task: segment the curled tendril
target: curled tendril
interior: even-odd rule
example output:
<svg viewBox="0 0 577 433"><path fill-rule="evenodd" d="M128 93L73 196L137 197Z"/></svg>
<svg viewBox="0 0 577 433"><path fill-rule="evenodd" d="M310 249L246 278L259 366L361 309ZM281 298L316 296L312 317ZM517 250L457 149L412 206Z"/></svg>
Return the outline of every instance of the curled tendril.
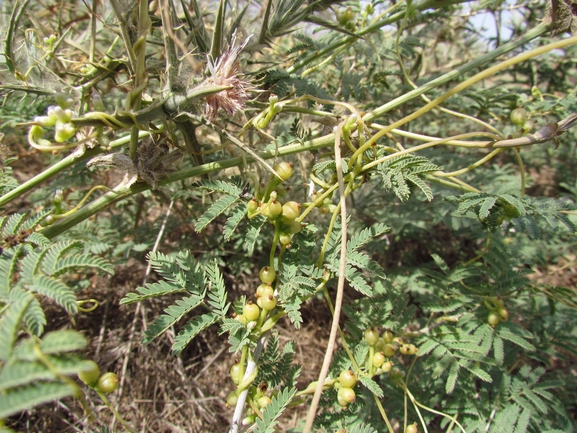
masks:
<svg viewBox="0 0 577 433"><path fill-rule="evenodd" d="M79 300L78 303L78 310L82 312L88 313L93 311L100 306L98 300L94 299L86 299L84 300ZM84 304L89 304L89 306L84 308Z"/></svg>
<svg viewBox="0 0 577 433"><path fill-rule="evenodd" d="M93 119L98 120L110 127L114 129L128 129L133 125L126 124L117 119L115 116L102 112L89 112L84 114L84 118L89 119ZM131 113L125 113L121 113L131 118L134 122L134 124L137 124L135 116Z"/></svg>

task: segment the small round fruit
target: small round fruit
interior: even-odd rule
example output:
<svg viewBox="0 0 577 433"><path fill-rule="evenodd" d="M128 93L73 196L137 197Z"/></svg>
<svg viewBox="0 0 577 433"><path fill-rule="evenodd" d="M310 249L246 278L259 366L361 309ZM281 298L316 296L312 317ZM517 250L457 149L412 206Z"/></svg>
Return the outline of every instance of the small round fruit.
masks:
<svg viewBox="0 0 577 433"><path fill-rule="evenodd" d="M396 350L394 346L391 344L385 344L385 345L382 350L385 356L388 357L392 357L394 354Z"/></svg>
<svg viewBox="0 0 577 433"><path fill-rule="evenodd" d="M260 397L257 402L260 408L264 408L268 405L272 403L272 402L271 398L265 395L265 396Z"/></svg>
<svg viewBox="0 0 577 433"><path fill-rule="evenodd" d="M407 426L405 430L405 433L418 433L417 423L413 423L413 424Z"/></svg>
<svg viewBox="0 0 577 433"><path fill-rule="evenodd" d="M239 315L235 316L235 319L244 325L247 325L248 321L244 314Z"/></svg>
<svg viewBox="0 0 577 433"><path fill-rule="evenodd" d="M414 355L418 352L418 348L414 345L412 344L408 344L408 354L410 355Z"/></svg>
<svg viewBox="0 0 577 433"><path fill-rule="evenodd" d="M227 396L226 401L226 405L229 406L236 406L238 399L238 395L237 397L236 391L231 391Z"/></svg>
<svg viewBox="0 0 577 433"><path fill-rule="evenodd" d="M249 322L251 322L257 320L260 314L260 310L258 306L249 301L244 307L243 310L243 314Z"/></svg>
<svg viewBox="0 0 577 433"><path fill-rule="evenodd" d="M277 303L276 298L272 295L268 295L270 296L266 296L259 299L260 303L259 304L261 308L268 311L272 310L276 307Z"/></svg>
<svg viewBox="0 0 577 433"><path fill-rule="evenodd" d="M383 352L377 352L373 355L372 360L372 364L377 368L381 367L384 363L386 358Z"/></svg>
<svg viewBox="0 0 577 433"><path fill-rule="evenodd" d="M519 107L511 111L510 115L510 119L512 123L518 126L521 126L527 121L528 115L527 111L523 108Z"/></svg>
<svg viewBox="0 0 577 433"><path fill-rule="evenodd" d="M378 340L374 347L376 351L382 351L386 343L382 337L381 335Z"/></svg>
<svg viewBox="0 0 577 433"><path fill-rule="evenodd" d="M379 338L379 334L377 330L373 328L370 328L365 331L364 336L365 339L370 346L373 346L377 343Z"/></svg>
<svg viewBox="0 0 577 433"><path fill-rule="evenodd" d="M256 415L253 414L246 417L242 420L242 425L245 426L250 425L254 423L256 419Z"/></svg>
<svg viewBox="0 0 577 433"><path fill-rule="evenodd" d="M347 387L343 387L339 389L338 394L338 402L341 406L345 407L349 404L355 401L356 395L353 389Z"/></svg>
<svg viewBox="0 0 577 433"><path fill-rule="evenodd" d="M229 372L232 380L235 385L238 385L241 381L243 377L242 368L241 364L237 363L232 365Z"/></svg>
<svg viewBox="0 0 577 433"><path fill-rule="evenodd" d="M276 278L276 273L273 267L265 266L259 271L259 276L261 281L264 283L272 283Z"/></svg>
<svg viewBox="0 0 577 433"><path fill-rule="evenodd" d="M393 333L391 331L387 330L383 332L382 337L386 343L390 343L393 341L394 337Z"/></svg>
<svg viewBox="0 0 577 433"><path fill-rule="evenodd" d="M274 167L274 169L279 176L283 181L285 181L291 177L293 173L294 172L292 163L282 162L280 163Z"/></svg>
<svg viewBox="0 0 577 433"><path fill-rule="evenodd" d="M276 200L273 200L263 209L262 214L266 217L270 219L276 219L282 212L282 206L280 202Z"/></svg>
<svg viewBox="0 0 577 433"><path fill-rule="evenodd" d="M292 237L291 235L286 233L282 233L279 237L279 241L282 245L286 246L290 245Z"/></svg>
<svg viewBox="0 0 577 433"><path fill-rule="evenodd" d="M266 297L272 295L274 295L274 289L270 286L272 285L264 283L260 285L259 286L256 291L256 297L259 298Z"/></svg>
<svg viewBox="0 0 577 433"><path fill-rule="evenodd" d="M522 128L525 133L527 133L529 132L535 127L536 123L536 122L532 120L528 120L528 121L524 123Z"/></svg>
<svg viewBox="0 0 577 433"><path fill-rule="evenodd" d="M339 381L342 386L346 388L353 388L356 384L358 380L357 376L353 371L349 370L344 370L340 373L339 377Z"/></svg>
<svg viewBox="0 0 577 433"><path fill-rule="evenodd" d="M382 371L386 373L391 371L393 367L393 363L390 361L386 361L381 367Z"/></svg>
<svg viewBox="0 0 577 433"><path fill-rule="evenodd" d="M487 320L490 325L494 327L500 322L499 316L495 313L490 313Z"/></svg>
<svg viewBox="0 0 577 433"><path fill-rule="evenodd" d="M499 308L497 312L499 316L499 318L503 321L507 321L509 317L509 313L507 309L505 308Z"/></svg>
<svg viewBox="0 0 577 433"><path fill-rule="evenodd" d="M55 222L55 218L51 215L47 215L44 220L45 224L49 226L53 224Z"/></svg>
<svg viewBox="0 0 577 433"><path fill-rule="evenodd" d="M401 352L403 355L407 355L411 354L411 345L407 344L404 344L399 347L400 354Z"/></svg>
<svg viewBox="0 0 577 433"><path fill-rule="evenodd" d="M503 308L504 306L504 302L502 298L498 297L491 297L490 300L496 308Z"/></svg>
<svg viewBox="0 0 577 433"><path fill-rule="evenodd" d="M102 392L106 394L114 392L118 388L119 382L119 378L115 373L111 372L107 372L98 378L97 389Z"/></svg>
<svg viewBox="0 0 577 433"><path fill-rule="evenodd" d="M288 229L288 230L290 234L294 234L298 233L302 230L303 224L297 221L292 221Z"/></svg>
<svg viewBox="0 0 577 433"><path fill-rule="evenodd" d="M294 201L290 201L285 203L282 207L282 214L283 218L287 223L291 222L297 218L299 216L300 212L301 205L298 203Z"/></svg>
<svg viewBox="0 0 577 433"><path fill-rule="evenodd" d="M100 375L100 370L98 365L92 360L88 360L83 363L84 365L82 369L78 373L79 379L87 385L92 386L97 382Z"/></svg>
<svg viewBox="0 0 577 433"><path fill-rule="evenodd" d="M253 213L258 209L259 205L258 199L254 198L250 200L247 205L247 210L249 215Z"/></svg>

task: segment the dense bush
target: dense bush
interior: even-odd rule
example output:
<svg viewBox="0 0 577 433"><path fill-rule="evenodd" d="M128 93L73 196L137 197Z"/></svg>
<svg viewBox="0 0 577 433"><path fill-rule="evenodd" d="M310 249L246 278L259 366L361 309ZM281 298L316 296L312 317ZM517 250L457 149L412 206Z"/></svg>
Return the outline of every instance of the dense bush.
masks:
<svg viewBox="0 0 577 433"><path fill-rule="evenodd" d="M576 26L569 3L536 1L531 3L438 1L358 2L287 0L246 1L50 2L2 1L1 124L2 129L0 307L0 431L28 429L34 406L63 400L71 414L70 431L107 431L108 417L96 408L103 402L126 431L146 430L150 422L113 399L127 368L130 342L122 370L104 373L77 317L98 313L106 302L94 289L130 267L130 259L149 260L142 285L122 295L121 305L159 305L142 335L142 345L168 337L173 357L182 365L193 340L203 333L230 352L230 375L218 400L228 408L229 431L272 431L383 432L570 432L575 430L575 287L576 144L575 37L566 36ZM316 317L328 331L316 344L326 353L322 367L298 356L306 323ZM217 431L223 424L185 424L155 431ZM484 40L476 16L496 24L495 36ZM292 342L278 336L282 327L291 329ZM164 371L155 371L156 380L162 385Z"/></svg>

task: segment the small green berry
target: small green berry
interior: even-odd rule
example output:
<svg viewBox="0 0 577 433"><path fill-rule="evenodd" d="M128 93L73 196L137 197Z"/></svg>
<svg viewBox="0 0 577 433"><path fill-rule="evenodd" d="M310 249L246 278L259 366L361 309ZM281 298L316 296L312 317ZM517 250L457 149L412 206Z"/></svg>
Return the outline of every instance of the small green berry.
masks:
<svg viewBox="0 0 577 433"><path fill-rule="evenodd" d="M283 181L285 181L291 177L293 173L294 172L292 163L282 162L279 163L279 164L274 167L274 169L279 176Z"/></svg>
<svg viewBox="0 0 577 433"><path fill-rule="evenodd" d="M107 372L98 378L97 389L102 392L106 394L114 392L118 388L119 382L119 378L115 373L111 372Z"/></svg>
<svg viewBox="0 0 577 433"><path fill-rule="evenodd" d="M496 313L492 312L493 313L490 313L487 320L490 325L494 327L498 325L500 321L499 317Z"/></svg>
<svg viewBox="0 0 577 433"><path fill-rule="evenodd" d="M519 107L511 111L510 118L511 122L516 125L520 126L524 125L527 120L528 116L528 115L527 111L523 108Z"/></svg>
<svg viewBox="0 0 577 433"><path fill-rule="evenodd" d="M339 381L342 386L348 388L353 388L357 382L358 381L358 377L357 376L353 371L349 370L344 370L340 373L339 377Z"/></svg>
<svg viewBox="0 0 577 433"><path fill-rule="evenodd" d="M259 275L260 279L263 283L273 283L276 278L276 273L273 267L265 266L259 271Z"/></svg>
<svg viewBox="0 0 577 433"><path fill-rule="evenodd" d="M81 381L90 386L94 386L98 380L100 376L100 371L99 367L93 360L88 360L83 362L82 370L78 371L78 376Z"/></svg>
<svg viewBox="0 0 577 433"><path fill-rule="evenodd" d="M355 401L356 395L353 389L347 387L343 387L339 389L337 397L338 397L338 402L342 407L346 407L351 403Z"/></svg>
<svg viewBox="0 0 577 433"><path fill-rule="evenodd" d="M375 352L372 358L372 364L377 368L381 367L385 362L385 356L383 352Z"/></svg>
<svg viewBox="0 0 577 433"><path fill-rule="evenodd" d="M370 346L374 346L378 341L379 337L379 335L378 331L373 328L370 328L365 331L364 336L365 339Z"/></svg>
<svg viewBox="0 0 577 433"><path fill-rule="evenodd" d="M244 307L243 312L243 314L249 322L250 322L254 321L258 319L260 315L260 310L258 306L249 301Z"/></svg>

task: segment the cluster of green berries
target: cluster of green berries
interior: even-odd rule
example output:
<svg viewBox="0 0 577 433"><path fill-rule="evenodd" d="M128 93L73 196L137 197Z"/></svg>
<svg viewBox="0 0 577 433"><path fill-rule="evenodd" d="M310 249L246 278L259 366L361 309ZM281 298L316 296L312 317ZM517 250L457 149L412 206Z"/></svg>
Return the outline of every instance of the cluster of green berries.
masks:
<svg viewBox="0 0 577 433"><path fill-rule="evenodd" d="M50 141L43 139L44 127L54 127L54 140L59 143L65 142L71 138L76 134L76 128L71 121L74 116L74 112L69 108L73 103L73 99L60 94L57 98L58 105L54 106L49 106L45 116L38 116L34 118L34 125L30 128L29 135L29 139L35 143L45 146L50 145Z"/></svg>
<svg viewBox="0 0 577 433"><path fill-rule="evenodd" d="M242 422L243 425L249 425L255 422L256 418L259 414L257 412L265 408L272 403L271 397L278 393L278 389L268 394L268 384L263 381L257 386L250 386L248 390L247 401L249 402L249 406L247 409L247 415ZM226 404L229 407L233 407L237 404L238 398L237 390L231 392L227 395ZM235 367L239 364L235 364L231 369L231 377L234 381L238 381L242 380L242 376L238 373Z"/></svg>
<svg viewBox="0 0 577 433"><path fill-rule="evenodd" d="M332 202L332 199L329 197L325 197L324 200L317 202L316 206L322 214L331 214L335 211L336 207ZM310 195L310 201L314 203L319 199L322 193L315 191Z"/></svg>
<svg viewBox="0 0 577 433"><path fill-rule="evenodd" d="M118 388L119 382L118 376L112 372L108 372L101 375L98 365L93 361L86 361L83 369L78 372L79 379L87 385L96 390L106 394L114 392Z"/></svg>
<svg viewBox="0 0 577 433"><path fill-rule="evenodd" d="M270 311L276 308L277 302L272 285L276 279L276 271L271 267L265 266L259 270L259 276L261 283L258 287L255 293L256 303L249 301L244 305L242 314L234 316L236 319L245 325L250 329L257 329L267 316ZM230 370L230 376L237 389L229 393L226 399L227 406L235 406L238 398L239 389L247 389L241 383L243 380L245 372L245 367L242 363L238 362L233 364ZM250 386L248 389L248 400L253 402L261 409L265 407L272 402L270 396L266 395L267 385L264 381L258 387ZM258 415L252 409L243 422L244 425L252 424Z"/></svg>
<svg viewBox="0 0 577 433"><path fill-rule="evenodd" d="M266 314L277 306L277 302L272 285L276 278L276 272L272 267L266 266L259 271L259 276L261 283L255 291L256 304L251 301L249 301L244 305L242 314L234 316L236 319L242 323L251 327L254 327L256 321L260 318L262 313Z"/></svg>
<svg viewBox="0 0 577 433"><path fill-rule="evenodd" d="M354 388L358 380L358 376L351 370L343 370L340 374L337 382L335 382L334 386L337 390L337 398L338 404L344 408L347 408L348 405L354 402L356 396Z"/></svg>
<svg viewBox="0 0 577 433"><path fill-rule="evenodd" d="M503 299L499 297L491 296L484 299L485 306L489 309L489 313L487 321L490 325L494 327L498 325L502 321L504 322L508 320L509 316L509 311L505 307Z"/></svg>
<svg viewBox="0 0 577 433"><path fill-rule="evenodd" d="M383 369L383 372L389 372L392 366L392 363L385 363L385 358L391 358L397 350L404 355L417 355L418 349L415 345L404 342L402 338L398 337L394 337L393 333L389 330L384 330L381 336L375 328L370 328L365 331L364 336L365 340L370 346L374 348L374 354L371 361L374 367Z"/></svg>
<svg viewBox="0 0 577 433"><path fill-rule="evenodd" d="M279 230L279 242L283 245L288 247L294 234L299 233L302 229L302 224L295 219L300 215L301 205L294 201L281 202L281 198L286 191L280 188L271 191L266 198L266 201L261 201L256 198L250 200L247 207L248 217L251 218L259 214L263 215L272 223L278 226ZM293 173L292 163L280 162L274 169L283 182L291 177ZM270 187L276 187L280 180L276 178L272 178Z"/></svg>
<svg viewBox="0 0 577 433"><path fill-rule="evenodd" d="M528 111L521 107L519 107L512 110L510 114L510 118L511 122L515 125L518 130L524 133L528 133L535 127L536 123L534 120L529 120L529 116Z"/></svg>
<svg viewBox="0 0 577 433"><path fill-rule="evenodd" d="M47 215L41 223L41 226L44 227L52 225L56 220L54 215L58 215L63 213L62 204L64 198L62 189L57 189L54 194L53 199L52 197L51 202L54 206L54 214Z"/></svg>

